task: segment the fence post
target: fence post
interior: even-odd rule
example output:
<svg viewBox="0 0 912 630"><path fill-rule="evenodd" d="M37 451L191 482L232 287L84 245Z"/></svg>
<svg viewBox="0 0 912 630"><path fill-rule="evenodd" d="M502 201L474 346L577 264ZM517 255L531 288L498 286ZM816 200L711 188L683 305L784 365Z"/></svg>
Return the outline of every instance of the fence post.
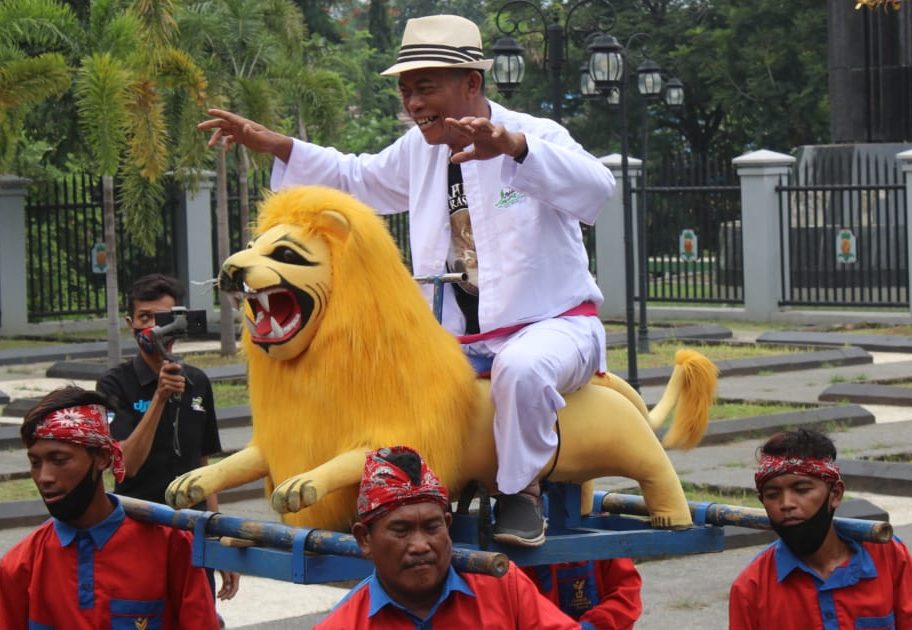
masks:
<svg viewBox="0 0 912 630"><path fill-rule="evenodd" d="M0 335L11 335L27 333L28 328L28 295L26 265L26 219L25 210L28 180L14 175L0 174L0 224L3 228L0 232Z"/></svg>
<svg viewBox="0 0 912 630"><path fill-rule="evenodd" d="M604 166L610 169L616 180L616 189L614 195L607 202L595 224L596 262L596 279L604 298L599 314L601 319L616 318L624 318L626 310L625 285L624 217L623 202L623 185L621 167L622 156L618 154L610 154L598 159ZM631 182L639 177L642 167L642 160L628 156L628 176ZM634 261L638 260L636 253L636 217L637 205L635 195L632 202L634 232L631 236L635 250ZM635 283L636 269L633 275Z"/></svg>
<svg viewBox="0 0 912 630"><path fill-rule="evenodd" d="M905 188L906 219L907 243L907 247L912 247L912 214L909 207L912 206L912 150L907 150L897 154L896 157L900 163L904 178ZM907 297L910 301L910 309L912 309L912 264L908 264L909 282L909 288ZM907 260L912 260L912 255L907 255Z"/></svg>
<svg viewBox="0 0 912 630"><path fill-rule="evenodd" d="M191 309L206 309L208 321L213 321L215 313L213 293L217 290L209 283L214 277L212 243L211 192L214 185L215 172L210 171L201 171L196 190L180 189L181 202L178 206L177 230L175 236L175 243L177 247L177 267L178 277L187 288L186 306Z"/></svg>
<svg viewBox="0 0 912 630"><path fill-rule="evenodd" d="M778 194L776 190L781 175L786 175L796 159L790 155L764 150L759 150L742 155L732 160L740 177L741 195L741 226L743 261L745 313L749 319L759 321L770 321L778 308L781 291L781 273L783 261L780 249L780 223Z"/></svg>

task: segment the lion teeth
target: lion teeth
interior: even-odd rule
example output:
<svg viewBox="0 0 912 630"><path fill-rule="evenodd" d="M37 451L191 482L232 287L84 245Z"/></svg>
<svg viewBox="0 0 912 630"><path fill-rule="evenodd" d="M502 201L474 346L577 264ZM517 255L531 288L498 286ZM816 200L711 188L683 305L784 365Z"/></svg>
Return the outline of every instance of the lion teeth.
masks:
<svg viewBox="0 0 912 630"><path fill-rule="evenodd" d="M243 289L245 293L249 294L253 294L256 292L245 282L243 282Z"/></svg>
<svg viewBox="0 0 912 630"><path fill-rule="evenodd" d="M269 298L267 294L261 292L256 294L256 297L261 307L265 311L269 311Z"/></svg>
<svg viewBox="0 0 912 630"><path fill-rule="evenodd" d="M256 316L255 323L258 324L262 321L265 316L264 312L259 310L256 314Z"/></svg>
<svg viewBox="0 0 912 630"><path fill-rule="evenodd" d="M273 336L280 337L284 334L283 328L277 321L274 317L270 317L271 331Z"/></svg>

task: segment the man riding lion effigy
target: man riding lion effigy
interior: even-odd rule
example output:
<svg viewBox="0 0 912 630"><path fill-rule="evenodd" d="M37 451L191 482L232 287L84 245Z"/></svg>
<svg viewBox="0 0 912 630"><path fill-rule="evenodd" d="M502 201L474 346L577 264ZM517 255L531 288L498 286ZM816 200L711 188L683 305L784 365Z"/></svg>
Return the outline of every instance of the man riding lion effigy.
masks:
<svg viewBox="0 0 912 630"><path fill-rule="evenodd" d="M262 204L255 236L249 247L224 261L219 288L232 293L243 306L246 327L242 342L247 358L253 430L250 445L220 462L186 473L168 486L167 501L178 508L193 505L209 494L264 478L273 506L289 524L347 531L356 514L356 495L366 452L389 444L403 444L421 452L453 494L474 480L496 492L497 461L489 380L478 379L455 338L439 325L405 266L383 220L368 207L345 193L321 187L298 187L272 195ZM692 519L681 485L654 430L676 404L675 420L665 437L666 446L694 447L705 430L716 381L716 367L698 352L681 350L663 398L650 413L639 396L624 380L610 374L596 375L590 384L566 395L566 406L558 412L560 447L535 478L582 483L607 475L626 476L640 484L654 527L687 528Z"/></svg>

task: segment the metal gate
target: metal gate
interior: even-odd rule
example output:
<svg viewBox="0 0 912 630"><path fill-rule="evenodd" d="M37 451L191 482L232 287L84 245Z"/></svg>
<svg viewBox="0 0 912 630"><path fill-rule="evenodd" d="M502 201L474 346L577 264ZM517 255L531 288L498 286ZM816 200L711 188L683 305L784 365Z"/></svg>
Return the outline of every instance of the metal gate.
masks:
<svg viewBox="0 0 912 630"><path fill-rule="evenodd" d="M743 263L741 233L741 203L738 177L730 161L689 155L665 158L646 174L647 185L633 188L638 210L645 213L648 280L648 300L658 302L713 303L743 304Z"/></svg>
<svg viewBox="0 0 912 630"><path fill-rule="evenodd" d="M782 305L843 305L877 307L909 305L907 203L904 183L895 160L888 156L862 155L850 147L833 147L823 151L819 150L797 164L787 176L783 176L777 190L779 194Z"/></svg>
<svg viewBox="0 0 912 630"><path fill-rule="evenodd" d="M104 240L101 178L83 174L70 176L58 181L35 183L30 186L26 200L28 316L31 322L77 316L103 316L106 310L105 274L95 254ZM174 275L177 269L176 250L173 243L176 197L170 193L162 210L164 231L155 244L155 255L147 256L126 237L118 202L119 196L115 190L118 279L121 296L121 306L125 304L127 291L136 278L153 270Z"/></svg>

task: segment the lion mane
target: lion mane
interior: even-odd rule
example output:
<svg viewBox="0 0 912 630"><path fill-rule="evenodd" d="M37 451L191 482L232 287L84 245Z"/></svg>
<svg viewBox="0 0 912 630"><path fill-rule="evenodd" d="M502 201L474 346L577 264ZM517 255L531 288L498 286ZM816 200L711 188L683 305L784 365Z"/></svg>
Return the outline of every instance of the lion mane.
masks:
<svg viewBox="0 0 912 630"><path fill-rule="evenodd" d="M259 448L268 462L267 494L277 484L302 471L318 467L341 452L361 448L366 450L397 444L407 445L419 451L448 486L459 477L460 452L451 445L462 444L471 419L476 413L475 377L456 340L438 324L402 261L401 254L382 220L368 207L338 190L306 186L270 196L261 206L256 235L282 223L303 227L309 235L321 235L329 245L330 260L332 283L319 328L306 352L286 361L277 361L253 345L246 331L241 341L247 357L253 430L251 444ZM351 487L333 492L307 509L283 516L289 524L348 529L358 489ZM345 239L326 229L320 216L328 209L343 215L351 227Z"/></svg>

